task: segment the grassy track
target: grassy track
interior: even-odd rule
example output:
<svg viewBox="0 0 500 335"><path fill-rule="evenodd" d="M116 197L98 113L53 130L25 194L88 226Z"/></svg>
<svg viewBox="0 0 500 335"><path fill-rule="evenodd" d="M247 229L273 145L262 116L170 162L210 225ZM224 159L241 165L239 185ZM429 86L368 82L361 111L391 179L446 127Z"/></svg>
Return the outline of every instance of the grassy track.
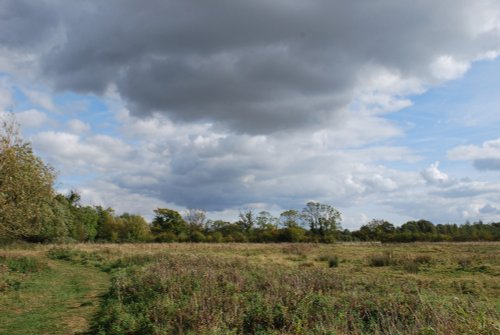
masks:
<svg viewBox="0 0 500 335"><path fill-rule="evenodd" d="M18 290L0 293L0 334L10 335L15 334L20 335L37 334L81 334L89 329L89 324L99 305L99 298L107 289L109 281L108 275L93 267L77 265L66 262L49 260L48 264L49 268L41 272L31 275Z"/></svg>

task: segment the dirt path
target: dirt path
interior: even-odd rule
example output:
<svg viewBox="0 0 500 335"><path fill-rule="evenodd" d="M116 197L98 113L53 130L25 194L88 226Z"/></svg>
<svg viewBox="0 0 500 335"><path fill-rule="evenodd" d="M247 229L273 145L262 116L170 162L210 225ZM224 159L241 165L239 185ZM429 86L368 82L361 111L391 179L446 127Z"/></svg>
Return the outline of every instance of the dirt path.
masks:
<svg viewBox="0 0 500 335"><path fill-rule="evenodd" d="M93 267L77 265L66 262L49 260L49 270L37 274L28 279L18 291L10 292L1 298L0 303L5 305L0 307L0 334L38 335L43 334L82 334L89 330L90 321L98 309L101 295L106 292L109 284L109 275Z"/></svg>

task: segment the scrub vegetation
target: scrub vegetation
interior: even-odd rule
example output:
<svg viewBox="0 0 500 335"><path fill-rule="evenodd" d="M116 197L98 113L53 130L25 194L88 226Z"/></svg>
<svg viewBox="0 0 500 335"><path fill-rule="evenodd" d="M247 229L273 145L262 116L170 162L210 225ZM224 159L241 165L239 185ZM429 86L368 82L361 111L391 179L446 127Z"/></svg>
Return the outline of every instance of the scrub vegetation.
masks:
<svg viewBox="0 0 500 335"><path fill-rule="evenodd" d="M190 243L148 244L76 244L64 246L56 245L12 245L3 249L0 259L0 325L0 334L32 334L34 329L53 329L46 334L73 334L70 329L96 334L497 334L500 330L500 243L437 243L391 244L350 243L328 244L194 244ZM32 305L42 304L44 309Z"/></svg>

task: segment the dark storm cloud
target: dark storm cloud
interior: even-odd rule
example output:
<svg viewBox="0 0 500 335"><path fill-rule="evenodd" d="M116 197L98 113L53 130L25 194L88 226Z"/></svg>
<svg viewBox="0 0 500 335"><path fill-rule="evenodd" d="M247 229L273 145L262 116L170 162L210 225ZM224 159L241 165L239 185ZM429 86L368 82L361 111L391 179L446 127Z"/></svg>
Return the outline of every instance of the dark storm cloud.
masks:
<svg viewBox="0 0 500 335"><path fill-rule="evenodd" d="M42 43L44 39L48 37L50 33L54 33L58 23L56 11L52 8L44 1L6 0L0 1L0 46L25 49Z"/></svg>
<svg viewBox="0 0 500 335"><path fill-rule="evenodd" d="M412 2L390 1L310 1L226 0L202 1L194 0L104 1L68 2L55 1L24 3L23 13L41 12L40 18L22 14L22 23L9 25L10 37L2 36L5 44L21 43L24 35L33 40L40 38L49 27L47 22L52 14L57 14L61 23L54 19L52 28L60 27L63 35L51 51L43 55L42 68L58 89L102 94L109 84L114 84L136 116L149 115L153 112L165 113L175 120L188 121L210 121L223 124L244 132L261 133L331 122L339 109L349 103L356 85L363 76L362 70L372 66L380 66L403 75L424 78L429 76L429 65L438 55L447 54L467 58L478 52L478 44L486 50L492 43L485 37L472 34L467 30L468 10L472 3L465 1L424 1ZM40 8L41 4L52 5L52 11Z"/></svg>

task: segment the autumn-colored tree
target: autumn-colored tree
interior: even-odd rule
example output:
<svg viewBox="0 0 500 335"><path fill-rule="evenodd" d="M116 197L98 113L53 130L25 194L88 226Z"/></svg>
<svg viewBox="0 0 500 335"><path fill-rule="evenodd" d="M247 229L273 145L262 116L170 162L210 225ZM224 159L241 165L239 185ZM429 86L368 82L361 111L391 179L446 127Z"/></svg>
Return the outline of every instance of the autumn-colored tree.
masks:
<svg viewBox="0 0 500 335"><path fill-rule="evenodd" d="M0 237L11 239L17 239L21 238L28 239L39 234L42 229L44 216L54 197L53 184L55 177L54 170L34 154L30 143L22 139L19 132L19 127L12 115L1 118L0 124Z"/></svg>

